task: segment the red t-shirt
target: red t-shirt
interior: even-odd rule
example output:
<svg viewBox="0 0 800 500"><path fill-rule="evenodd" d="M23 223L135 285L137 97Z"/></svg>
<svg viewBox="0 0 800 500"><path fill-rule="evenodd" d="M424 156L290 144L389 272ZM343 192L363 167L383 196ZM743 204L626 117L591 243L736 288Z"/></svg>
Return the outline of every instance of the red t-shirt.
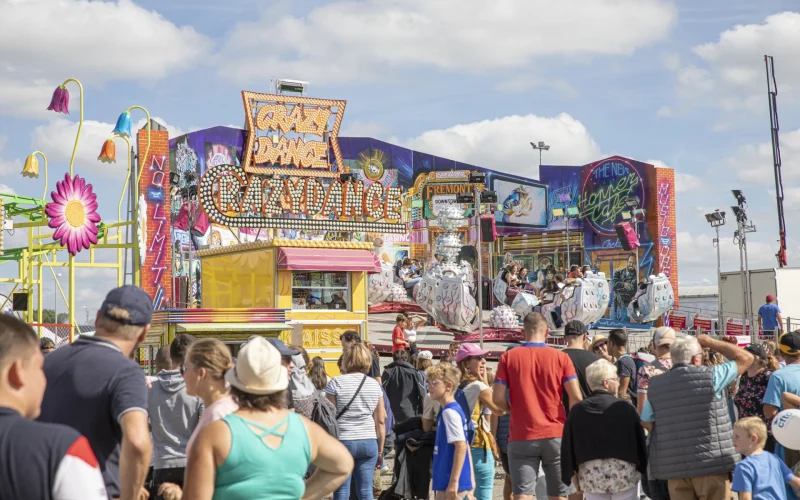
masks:
<svg viewBox="0 0 800 500"><path fill-rule="evenodd" d="M405 341L404 331L403 328L397 326L393 328L392 337L392 353L397 352L395 351L405 349L405 345L400 345L396 344L396 340Z"/></svg>
<svg viewBox="0 0 800 500"><path fill-rule="evenodd" d="M510 441L538 440L562 437L566 414L562 401L563 384L576 377L575 368L568 355L543 343L523 342L520 347L515 348L503 354L498 365L497 374L494 382L506 385L508 389L509 404L511 409Z"/></svg>

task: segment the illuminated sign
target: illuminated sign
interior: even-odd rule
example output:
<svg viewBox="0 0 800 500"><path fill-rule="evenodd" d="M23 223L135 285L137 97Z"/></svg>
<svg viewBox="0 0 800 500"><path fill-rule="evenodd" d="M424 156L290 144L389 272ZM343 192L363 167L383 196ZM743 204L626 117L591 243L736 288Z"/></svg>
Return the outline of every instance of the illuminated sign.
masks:
<svg viewBox="0 0 800 500"><path fill-rule="evenodd" d="M615 235L614 224L620 220L621 214L627 207L628 200L632 197L638 197L641 206L645 206L643 182L639 174L631 164L624 160L617 158L601 163L595 166L585 174L580 205L586 221L600 234Z"/></svg>
<svg viewBox="0 0 800 500"><path fill-rule="evenodd" d="M455 204L457 194L472 193L474 189L474 185L469 184L470 171L464 170L455 170L451 171L435 171L417 176L414 187L409 190L409 200L423 202L423 211L417 207L411 206L411 220L428 219L435 219L440 209L447 205ZM466 205L456 204L461 208L465 209L465 217L468 213ZM479 190L484 190L484 186L479 186Z"/></svg>
<svg viewBox="0 0 800 500"><path fill-rule="evenodd" d="M242 93L249 132L243 160L243 168L249 174L275 174L322 177L337 177L341 173L347 172L337 139L346 104L345 100L332 100L257 93L244 91ZM333 171L334 163L339 167L339 173Z"/></svg>
<svg viewBox="0 0 800 500"><path fill-rule="evenodd" d="M229 165L222 165L209 168L201 178L199 188L199 199L203 210L211 221L224 226L244 228L265 228L392 233L406 233L405 225L401 223L402 215L401 187L386 187L375 181L366 188L362 181L352 179L342 183L338 178L322 180L316 177L283 176L261 176L246 173L243 167ZM366 217L384 222L368 222L360 220Z"/></svg>

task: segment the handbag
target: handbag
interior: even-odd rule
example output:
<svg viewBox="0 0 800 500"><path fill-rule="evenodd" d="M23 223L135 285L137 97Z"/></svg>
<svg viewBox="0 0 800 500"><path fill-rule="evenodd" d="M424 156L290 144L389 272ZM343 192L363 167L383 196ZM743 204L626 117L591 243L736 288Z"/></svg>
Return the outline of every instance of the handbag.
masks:
<svg viewBox="0 0 800 500"><path fill-rule="evenodd" d="M359 393L365 382L367 378L367 375L364 375L362 380L351 399L347 404L341 411L336 414L336 420L338 421L341 417L350 407Z"/></svg>

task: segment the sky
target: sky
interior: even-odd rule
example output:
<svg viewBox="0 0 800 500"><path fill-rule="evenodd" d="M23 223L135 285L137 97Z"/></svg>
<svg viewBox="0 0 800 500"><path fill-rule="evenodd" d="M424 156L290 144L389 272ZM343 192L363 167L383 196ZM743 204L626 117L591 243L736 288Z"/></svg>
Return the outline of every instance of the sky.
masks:
<svg viewBox="0 0 800 500"><path fill-rule="evenodd" d="M0 0L0 191L40 197L44 180L20 177L25 157L36 149L48 154L50 191L68 169L78 120L78 90L72 85L69 116L46 111L53 89L68 77L79 78L85 90L85 119L75 170L95 186L103 220L113 221L127 165L95 161L120 112L132 105L142 105L174 135L217 125L243 126L244 116L240 90L271 91L274 77L310 81L309 96L348 100L341 136L367 136L492 169L535 177L539 159L528 143L544 141L552 147L544 153L543 164L580 165L616 154L675 169L679 273L680 285L716 284L714 234L703 216L717 207L730 213L731 189L743 189L748 201L748 214L758 230L747 237L751 269L775 267L778 236L764 54L774 55L778 85L789 266L800 258L800 142L800 6L791 0L466 0L256 1L173 0L163 1ZM78 269L77 318L93 314L116 279L108 270ZM733 241L734 224L729 221L720 233L723 272L739 269L739 252ZM45 308L55 300L54 278L47 271L44 290ZM22 229L5 236L5 247L20 246L26 235ZM15 264L0 265L0 276L16 276ZM141 125L145 115L134 111L134 121ZM0 283L0 293L11 289Z"/></svg>

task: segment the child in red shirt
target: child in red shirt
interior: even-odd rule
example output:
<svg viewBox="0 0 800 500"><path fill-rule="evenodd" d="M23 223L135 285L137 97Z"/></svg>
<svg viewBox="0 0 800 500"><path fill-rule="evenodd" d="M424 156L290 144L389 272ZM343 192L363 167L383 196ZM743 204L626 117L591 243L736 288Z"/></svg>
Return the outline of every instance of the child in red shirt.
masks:
<svg viewBox="0 0 800 500"><path fill-rule="evenodd" d="M392 335L392 353L393 353L399 350L407 349L410 345L405 339L404 330L407 324L407 319L403 314L399 314L396 318L396 325L393 330Z"/></svg>

